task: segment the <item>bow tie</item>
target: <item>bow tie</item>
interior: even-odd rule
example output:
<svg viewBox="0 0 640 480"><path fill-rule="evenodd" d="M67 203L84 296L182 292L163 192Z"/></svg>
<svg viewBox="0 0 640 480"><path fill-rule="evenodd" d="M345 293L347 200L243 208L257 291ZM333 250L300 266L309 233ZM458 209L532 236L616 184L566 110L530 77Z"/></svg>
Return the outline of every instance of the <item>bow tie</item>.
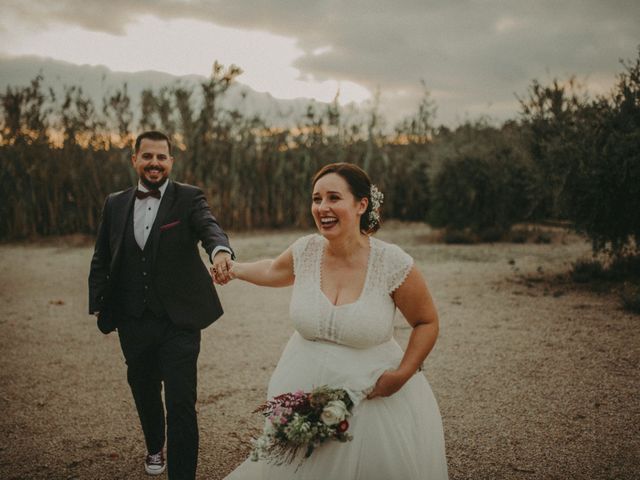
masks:
<svg viewBox="0 0 640 480"><path fill-rule="evenodd" d="M161 198L161 192L158 190L152 190L145 192L141 190L137 189L135 193L136 194L136 198L140 199L144 199L150 196L159 199Z"/></svg>

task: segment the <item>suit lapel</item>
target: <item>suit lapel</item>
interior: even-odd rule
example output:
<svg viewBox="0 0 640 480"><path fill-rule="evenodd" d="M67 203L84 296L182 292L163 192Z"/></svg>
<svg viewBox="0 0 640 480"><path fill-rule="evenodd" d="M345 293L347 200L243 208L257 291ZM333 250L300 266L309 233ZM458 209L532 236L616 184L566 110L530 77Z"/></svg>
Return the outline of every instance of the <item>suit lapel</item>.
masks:
<svg viewBox="0 0 640 480"><path fill-rule="evenodd" d="M151 233L153 253L153 262L155 263L160 237L160 226L164 224L167 215L174 202L175 194L175 183L168 179L167 187L162 197L160 204L152 229Z"/></svg>
<svg viewBox="0 0 640 480"><path fill-rule="evenodd" d="M132 210L135 197L135 188L132 188L122 193L121 202L114 210L113 226L114 236L116 240L113 251L112 260L112 270L118 259L126 227L126 223L132 213Z"/></svg>

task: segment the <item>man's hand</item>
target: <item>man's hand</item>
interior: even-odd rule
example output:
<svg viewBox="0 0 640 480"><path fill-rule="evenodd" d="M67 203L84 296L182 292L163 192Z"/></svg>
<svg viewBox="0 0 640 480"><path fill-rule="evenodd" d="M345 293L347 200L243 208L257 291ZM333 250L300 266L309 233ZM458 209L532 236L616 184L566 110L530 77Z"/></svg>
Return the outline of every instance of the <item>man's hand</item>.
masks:
<svg viewBox="0 0 640 480"><path fill-rule="evenodd" d="M211 268L211 272L212 278L215 283L219 285L224 285L229 282L232 278L230 271L232 267L232 263L231 256L228 252L220 251L214 256L213 261L213 265Z"/></svg>

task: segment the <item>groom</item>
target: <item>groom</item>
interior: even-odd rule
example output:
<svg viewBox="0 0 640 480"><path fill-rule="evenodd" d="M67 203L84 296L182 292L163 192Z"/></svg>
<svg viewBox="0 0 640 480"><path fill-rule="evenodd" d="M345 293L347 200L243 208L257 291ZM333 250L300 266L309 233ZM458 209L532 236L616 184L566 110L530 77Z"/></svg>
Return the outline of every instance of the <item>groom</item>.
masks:
<svg viewBox="0 0 640 480"><path fill-rule="evenodd" d="M139 178L137 187L110 194L104 205L89 275L89 312L97 315L98 328L106 335L117 328L120 342L127 366L127 376L144 434L148 454L145 460L145 470L152 475L165 471L165 406L166 412L167 461L170 480L194 479L197 465L198 443L198 430L195 406L197 389L197 360L200 348L200 331L221 316L223 312L211 278L200 257L197 245L199 240L213 263L217 278L224 283L233 253L227 237L211 213L203 192L196 187L172 181L168 179L174 162L169 138L161 132L147 131L137 137L131 162ZM164 406L161 395L164 383Z"/></svg>

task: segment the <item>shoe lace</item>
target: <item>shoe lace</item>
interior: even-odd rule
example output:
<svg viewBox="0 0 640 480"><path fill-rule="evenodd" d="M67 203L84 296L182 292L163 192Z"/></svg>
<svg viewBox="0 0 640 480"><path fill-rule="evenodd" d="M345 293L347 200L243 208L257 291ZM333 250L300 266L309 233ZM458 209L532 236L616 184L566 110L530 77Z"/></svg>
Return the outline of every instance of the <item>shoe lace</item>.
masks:
<svg viewBox="0 0 640 480"><path fill-rule="evenodd" d="M148 455L148 463L158 463L158 464L162 463L162 452L158 452L158 453L150 455Z"/></svg>

